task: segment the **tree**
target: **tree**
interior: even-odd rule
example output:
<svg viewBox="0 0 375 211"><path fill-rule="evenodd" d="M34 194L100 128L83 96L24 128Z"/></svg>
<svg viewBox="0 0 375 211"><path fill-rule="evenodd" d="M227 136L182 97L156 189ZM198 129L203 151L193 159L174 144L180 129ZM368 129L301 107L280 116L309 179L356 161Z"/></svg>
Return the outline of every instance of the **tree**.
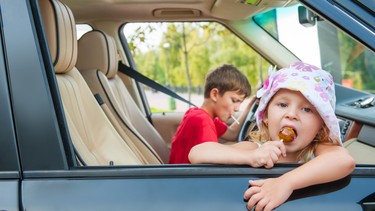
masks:
<svg viewBox="0 0 375 211"><path fill-rule="evenodd" d="M203 86L206 73L210 70L215 68L225 63L232 64L239 68L249 79L251 84L257 84L261 75L266 75L269 66L267 61L262 58L253 50L241 40L220 24L212 22L186 23L175 22L177 23L166 23L159 25L144 26L144 34L141 29L135 31L134 36L141 36L137 38L128 39L133 42L133 46L142 43L147 43L149 35L147 33L152 33L156 31L161 31L159 43L154 46L147 44L147 51L143 50L138 45L133 53L139 70L147 76L166 84L168 79L170 84L177 86L183 86L188 88L189 100L192 86ZM169 43L168 53L165 52L164 44ZM166 74L167 68L169 72Z"/></svg>

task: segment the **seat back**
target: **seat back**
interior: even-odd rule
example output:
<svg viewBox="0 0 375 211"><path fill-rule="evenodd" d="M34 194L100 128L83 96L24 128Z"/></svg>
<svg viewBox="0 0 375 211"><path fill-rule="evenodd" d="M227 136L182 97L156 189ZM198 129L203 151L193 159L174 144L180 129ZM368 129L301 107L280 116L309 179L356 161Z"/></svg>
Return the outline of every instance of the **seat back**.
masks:
<svg viewBox="0 0 375 211"><path fill-rule="evenodd" d="M115 41L112 37L101 31L94 30L87 33L82 36L78 43L79 52L77 62L77 67L81 72L93 93L100 93L103 100L108 106L117 123L120 124L119 132L121 135L124 131L126 134L133 133L137 135L131 136L131 140L125 139L128 141L133 142L137 145L145 145L159 156L164 163L168 163L169 155L169 148L160 135L143 114L135 102L118 74L118 67L117 50Z"/></svg>
<svg viewBox="0 0 375 211"><path fill-rule="evenodd" d="M139 153L124 142L110 122L96 101L85 81L75 66L77 58L77 49L76 30L74 18L70 9L62 3L56 0L42 0L38 2L41 9L42 17L51 57L53 63L57 81L71 139L76 150L87 165L108 165L112 164L117 165L147 164L147 162Z"/></svg>
<svg viewBox="0 0 375 211"><path fill-rule="evenodd" d="M356 162L356 164L375 164L375 155L374 157L375 151L375 147L368 145L359 141L358 140L357 138L353 138L344 142L343 145L349 152L352 155Z"/></svg>
<svg viewBox="0 0 375 211"><path fill-rule="evenodd" d="M365 126L362 126L358 135L358 137L350 139L344 142L343 145L349 152L353 157L355 160L357 164L375 164L375 141L374 137L375 133L375 127L367 125L363 125Z"/></svg>

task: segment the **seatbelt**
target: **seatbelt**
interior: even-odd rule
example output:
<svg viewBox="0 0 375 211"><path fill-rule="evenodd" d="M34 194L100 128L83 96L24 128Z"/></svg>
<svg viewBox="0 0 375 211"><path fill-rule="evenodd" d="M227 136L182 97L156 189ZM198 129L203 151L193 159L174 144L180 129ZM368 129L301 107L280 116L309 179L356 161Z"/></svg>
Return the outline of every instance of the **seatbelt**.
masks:
<svg viewBox="0 0 375 211"><path fill-rule="evenodd" d="M176 93L164 86L150 79L139 72L128 66L119 61L119 66L118 64L119 70L122 74L123 73L132 78L138 82L142 83L145 85L149 86L149 87L164 93L172 97L182 101L192 106L197 107L197 106L180 96Z"/></svg>

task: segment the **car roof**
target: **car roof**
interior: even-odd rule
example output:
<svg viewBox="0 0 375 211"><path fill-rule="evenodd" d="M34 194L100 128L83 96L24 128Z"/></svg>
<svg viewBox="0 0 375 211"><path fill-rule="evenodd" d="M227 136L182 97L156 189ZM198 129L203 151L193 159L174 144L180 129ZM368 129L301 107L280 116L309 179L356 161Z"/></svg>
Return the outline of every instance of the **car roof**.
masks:
<svg viewBox="0 0 375 211"><path fill-rule="evenodd" d="M94 0L60 0L70 7L74 14L77 23L84 23L100 21L144 22L147 21L169 21L186 20L193 21L216 20L239 20L246 19L258 13L277 7L282 7L295 4L297 0L255 0L251 1L247 0ZM250 4L244 2L255 2Z"/></svg>

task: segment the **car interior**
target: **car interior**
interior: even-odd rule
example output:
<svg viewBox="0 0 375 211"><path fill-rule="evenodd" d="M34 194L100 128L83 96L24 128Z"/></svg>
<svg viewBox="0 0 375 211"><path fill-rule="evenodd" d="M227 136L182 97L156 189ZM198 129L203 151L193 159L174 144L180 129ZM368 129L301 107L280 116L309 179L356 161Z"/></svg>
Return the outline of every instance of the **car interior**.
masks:
<svg viewBox="0 0 375 211"><path fill-rule="evenodd" d="M56 77L59 87L66 118L70 133L78 157L82 164L89 165L115 165L138 164L158 163L156 156L150 161L140 151L135 144L130 141L126 142L117 132L93 96L87 84L80 73L75 66L77 58L77 43L74 19L70 9L60 2L56 1L41 1L40 5L45 26L45 30L47 37L52 59L54 62L54 66Z"/></svg>
<svg viewBox="0 0 375 211"><path fill-rule="evenodd" d="M119 35L119 30L126 22L171 21L216 21L226 26L234 33L268 59L270 63L283 66L299 59L273 40L268 38L267 46L261 46L257 39L262 39L262 34L244 37L249 31L241 27L242 21L255 14L277 7L285 7L297 4L297 1L258 0L256 5L237 0L201 0L164 1L156 0L143 1L125 0L109 1L71 0L39 0L39 7L51 58L54 68L66 120L78 162L83 166L97 166L163 164L168 164L170 140L182 118L183 113L157 116L150 121L147 117L148 109L142 102L144 97L136 82L118 71L118 61L132 67L133 62L125 39ZM357 164L375 164L375 142L375 102L373 94L350 89L337 84L337 105L336 112L340 121L343 144L350 152L356 160ZM89 24L93 29L77 40L76 23ZM253 123L252 115L248 115L247 122ZM247 127L244 131L249 132Z"/></svg>
<svg viewBox="0 0 375 211"><path fill-rule="evenodd" d="M119 133L134 133L133 137L130 135L127 137L122 134L123 140L134 140L134 145L143 144L148 147L141 152L142 155L151 152L163 163L168 163L169 153L168 147L160 135L145 117L132 98L125 85L118 75L118 69L117 48L113 38L103 32L94 30L85 34L79 39L78 46L78 51L77 68L82 74L89 86L92 92L102 96L103 102L102 106L107 105L111 113L106 113L109 118L112 115L116 118L114 119L110 118L113 125L119 124L121 126L116 128Z"/></svg>

